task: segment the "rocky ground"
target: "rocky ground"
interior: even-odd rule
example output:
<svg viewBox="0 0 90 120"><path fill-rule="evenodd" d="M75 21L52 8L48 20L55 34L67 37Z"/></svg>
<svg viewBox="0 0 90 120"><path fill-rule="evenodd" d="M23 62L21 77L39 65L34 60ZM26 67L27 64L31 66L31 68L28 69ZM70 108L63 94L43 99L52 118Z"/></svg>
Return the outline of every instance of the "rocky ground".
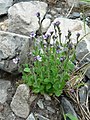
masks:
<svg viewBox="0 0 90 120"><path fill-rule="evenodd" d="M63 120L63 114L66 113L70 113L75 116L79 118L77 119L84 120L89 120L90 118L90 69L88 69L85 76L83 80L85 84L77 91L77 95L75 90L74 94L72 91L70 95L68 94L70 93L65 93L61 95L58 99L55 97L51 97L47 95L37 95L33 94L27 85L23 84L22 85L21 74L17 74L18 72L18 66L12 61L17 59L15 58L20 58L20 64L21 64L26 61L28 57L26 53L27 53L30 47L31 40L30 42L29 37L29 35L32 30L35 32L38 31L39 27L38 20L36 16L36 12L40 12L42 23L42 29L43 33L49 31L53 29L53 25L52 22L55 21L59 20L61 23L61 28L63 37L62 39L64 40L66 34L67 36L68 29L70 29L72 33L72 39L74 40L76 33L80 33L82 38L84 34L84 19L83 15L85 15L85 20L87 25L85 26L86 32L86 33L90 32L90 5L86 3L75 3L75 6L73 6L73 2L62 0L56 0L56 2L52 2L51 0L40 0L37 2L32 1L28 0L7 0L7 2L4 1L6 0L2 0L2 5L0 2L0 120ZM83 64L89 61L90 63L90 54L88 54L90 51L90 35L87 35L83 41L77 46L76 52L76 56L79 61ZM24 1L23 4L19 2ZM83 5L84 7L84 14L83 11ZM25 1L30 1L26 3ZM2 7L4 5L6 8ZM86 58L84 56L87 54ZM44 3L40 2L43 1Z"/></svg>

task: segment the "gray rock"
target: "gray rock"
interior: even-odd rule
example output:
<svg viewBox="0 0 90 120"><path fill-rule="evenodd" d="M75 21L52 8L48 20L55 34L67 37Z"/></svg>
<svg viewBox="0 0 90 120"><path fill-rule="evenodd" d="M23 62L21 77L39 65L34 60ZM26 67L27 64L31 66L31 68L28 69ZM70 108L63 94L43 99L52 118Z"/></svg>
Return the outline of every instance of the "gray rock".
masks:
<svg viewBox="0 0 90 120"><path fill-rule="evenodd" d="M1 112L0 114L0 120L5 120L5 119L2 114Z"/></svg>
<svg viewBox="0 0 90 120"><path fill-rule="evenodd" d="M76 117L77 117L77 115L74 109L69 101L64 97L62 97L61 102L61 104L64 110L65 114L69 113L70 114L71 114Z"/></svg>
<svg viewBox="0 0 90 120"><path fill-rule="evenodd" d="M55 113L55 111L52 107L48 106L47 105L47 110L51 112L51 113Z"/></svg>
<svg viewBox="0 0 90 120"><path fill-rule="evenodd" d="M31 106L32 102L33 104L33 100L34 102L37 97L38 96L33 94L31 95L30 96L29 102Z"/></svg>
<svg viewBox="0 0 90 120"><path fill-rule="evenodd" d="M8 72L14 73L18 73L18 69L19 65L24 63L28 59L27 56L28 49L30 48L29 43L30 42L29 37L16 34L2 31L0 31L0 69L4 70Z"/></svg>
<svg viewBox="0 0 90 120"><path fill-rule="evenodd" d="M80 18L80 13L78 12L73 12L69 17L69 19L73 19Z"/></svg>
<svg viewBox="0 0 90 120"><path fill-rule="evenodd" d="M77 60L82 61L80 62L82 66L82 64L85 64L86 62L90 62L90 41L89 38L81 41L77 46L76 48L76 58L77 58ZM90 78L90 68L88 68L87 72L86 72L86 75L87 77ZM89 67L89 66L88 66Z"/></svg>
<svg viewBox="0 0 90 120"><path fill-rule="evenodd" d="M31 113L26 120L35 120L35 118L33 114L34 113Z"/></svg>
<svg viewBox="0 0 90 120"><path fill-rule="evenodd" d="M44 109L44 105L42 100L40 98L37 103L37 105L40 107L38 108Z"/></svg>
<svg viewBox="0 0 90 120"><path fill-rule="evenodd" d="M9 7L12 6L13 2L13 0L0 0L0 15L7 14Z"/></svg>
<svg viewBox="0 0 90 120"><path fill-rule="evenodd" d="M14 96L10 105L13 112L18 116L22 118L26 118L29 114L30 109L29 108L28 100L30 96L29 91L29 87L27 85L23 84L22 84L20 85L19 85Z"/></svg>
<svg viewBox="0 0 90 120"><path fill-rule="evenodd" d="M84 87L82 87L79 89L79 93L80 103L83 104L86 102L87 96L87 89L84 85Z"/></svg>
<svg viewBox="0 0 90 120"><path fill-rule="evenodd" d="M13 113L12 111L7 117L6 119L9 120L15 120L16 118L14 114Z"/></svg>
<svg viewBox="0 0 90 120"><path fill-rule="evenodd" d="M15 33L26 35L30 35L30 32L34 31L35 33L39 28L38 19L36 15L38 11L40 14L41 21L46 13L47 9L47 4L43 2L37 1L31 1L29 2L22 2L14 4L13 6L9 8L8 13L9 21L9 25L8 30Z"/></svg>
<svg viewBox="0 0 90 120"><path fill-rule="evenodd" d="M9 81L4 80L0 79L0 103L2 103L2 104L6 102L7 100L7 94L8 96L7 92L8 88L12 87L11 86L11 82Z"/></svg>
<svg viewBox="0 0 90 120"><path fill-rule="evenodd" d="M35 117L40 120L51 120L39 114L35 114Z"/></svg>
<svg viewBox="0 0 90 120"><path fill-rule="evenodd" d="M74 5L74 7L78 7L79 5L79 0L66 0L69 6L72 7L70 6Z"/></svg>
<svg viewBox="0 0 90 120"><path fill-rule="evenodd" d="M45 94L44 95L45 100L50 101L51 101L51 97L49 95Z"/></svg>

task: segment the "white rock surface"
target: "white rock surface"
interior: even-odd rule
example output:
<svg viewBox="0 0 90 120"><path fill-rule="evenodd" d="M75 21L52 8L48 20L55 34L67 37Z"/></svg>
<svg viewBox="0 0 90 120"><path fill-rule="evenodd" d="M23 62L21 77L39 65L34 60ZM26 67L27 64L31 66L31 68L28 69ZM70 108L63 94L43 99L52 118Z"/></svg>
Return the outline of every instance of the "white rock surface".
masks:
<svg viewBox="0 0 90 120"><path fill-rule="evenodd" d="M49 27L51 23L51 20L49 18L45 18L42 23L42 32L46 32Z"/></svg>
<svg viewBox="0 0 90 120"><path fill-rule="evenodd" d="M29 43L30 42L29 37L25 36L12 33L8 32L0 31L0 69L2 69L8 72L15 73L15 70L17 74L18 70L18 65L22 63L23 65L23 61L24 62L28 59L27 56L27 52L29 48L30 48ZM19 63L17 66L14 61L17 59L19 59Z"/></svg>
<svg viewBox="0 0 90 120"><path fill-rule="evenodd" d="M40 13L41 21L46 13L47 9L47 4L43 2L35 1L31 1L29 2L22 2L14 4L13 6L9 8L8 12L9 22L9 31L14 32L19 34L30 35L30 32L34 31L35 33L39 28L38 19L36 15L38 11Z"/></svg>
<svg viewBox="0 0 90 120"><path fill-rule="evenodd" d="M10 106L11 106L12 111L18 116L24 118L28 117L29 113L30 109L29 111L29 107L28 100L30 96L29 91L29 87L27 85L23 84L22 84L20 85L19 85L13 98Z"/></svg>
<svg viewBox="0 0 90 120"><path fill-rule="evenodd" d="M2 103L2 104L6 102L7 98L7 94L8 96L7 91L9 87L10 89L11 83L12 82L4 80L0 79L0 103Z"/></svg>
<svg viewBox="0 0 90 120"><path fill-rule="evenodd" d="M35 118L33 114L34 113L31 113L26 120L35 120Z"/></svg>
<svg viewBox="0 0 90 120"><path fill-rule="evenodd" d="M6 14L10 6L12 6L13 2L13 0L0 0L0 15Z"/></svg>
<svg viewBox="0 0 90 120"><path fill-rule="evenodd" d="M79 39L83 38L82 37L84 38L82 40L78 45L76 51L76 56L78 60L81 60L86 54L90 52L90 29L86 24L85 26L85 30L84 28L84 24L83 22L79 20L75 20L64 18L56 18L53 22L49 28L47 32L47 34L51 32L49 31L54 31L54 34L52 35L55 35L54 25L53 24L58 21L60 22L60 25L59 26L61 30L62 36L61 34L61 39L62 43L65 43L66 37L68 34L68 30L70 30L72 34L71 37L72 42L75 43L76 43L76 38L77 38L76 34L79 33L80 33L80 35ZM84 58L83 62L85 63L86 61L90 61L90 54L89 54ZM90 79L90 69L89 69L86 74ZM53 39L51 39L51 44L53 44ZM85 37L83 37L84 35L87 34ZM58 40L59 42L59 37Z"/></svg>
<svg viewBox="0 0 90 120"><path fill-rule="evenodd" d="M76 41L76 36L77 38L76 34L79 33L80 33L80 38L84 36L85 35L84 24L83 22L79 20L75 20L64 18L58 17L60 18L56 18L51 24L51 25L47 31L47 34L51 32L49 31L54 31L54 34L52 35L55 35L54 24L55 22L59 21L60 23L59 28L60 26L61 34L62 32L61 39L62 43L65 43L66 39L66 37L68 34L68 30L70 30L72 32L71 39L74 44ZM90 32L90 28L86 25L86 33ZM51 38L51 43L53 43L52 39ZM86 37L88 37L87 35ZM84 39L86 39L85 37Z"/></svg>
<svg viewBox="0 0 90 120"><path fill-rule="evenodd" d="M79 5L79 1L81 0L66 0L69 6L71 6L78 7Z"/></svg>

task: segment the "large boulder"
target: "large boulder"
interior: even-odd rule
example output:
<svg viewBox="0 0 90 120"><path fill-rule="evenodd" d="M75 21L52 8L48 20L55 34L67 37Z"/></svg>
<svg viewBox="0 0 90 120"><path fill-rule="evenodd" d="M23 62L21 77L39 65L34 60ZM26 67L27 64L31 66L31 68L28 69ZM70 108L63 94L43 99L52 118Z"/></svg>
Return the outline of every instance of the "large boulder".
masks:
<svg viewBox="0 0 90 120"><path fill-rule="evenodd" d="M20 64L23 64L26 60L27 62L28 56L27 58L27 53L29 49L30 45L29 47L30 43L29 45L30 40L29 37L25 36L12 33L1 31L0 32L0 69L4 70L11 73L16 73L18 72L18 68Z"/></svg>
<svg viewBox="0 0 90 120"><path fill-rule="evenodd" d="M55 22L56 24L60 23L59 26L60 29L62 34L61 37L62 44L63 42L64 44L66 40L66 36L68 35L68 30L71 31L71 39L74 44L76 42L77 34L79 33L80 34L80 38L81 38L86 34L84 33L88 33L90 30L90 29L86 24L85 26L85 30L84 27L84 22L83 22L79 20L75 20L64 18L59 17L57 18L53 21L51 25L47 31L46 35L47 34L50 33L52 30L54 32L53 35L56 35L54 27ZM53 39L51 39L51 43L53 43ZM59 38L57 38L58 40L59 42Z"/></svg>
<svg viewBox="0 0 90 120"><path fill-rule="evenodd" d="M0 0L0 15L7 14L7 12L10 6L12 6L13 2L13 0Z"/></svg>
<svg viewBox="0 0 90 120"><path fill-rule="evenodd" d="M65 43L66 37L68 34L68 30L70 30L72 34L71 37L72 42L75 43L76 41L77 35L75 35L79 33L80 35L79 39L83 38L82 39L80 43L79 43L76 49L76 58L80 61L83 57L85 58L83 59L82 64L83 64L89 61L90 63L90 53L89 55L90 51L90 29L86 24L84 29L84 24L83 22L79 20L75 20L64 18L56 18L52 23L48 30L46 34L51 33L49 32L54 31L53 35L55 35L54 25L56 22L60 22L60 25L59 25L62 35L61 34L61 39L62 43ZM90 70L89 68L86 74L90 79ZM53 43L53 39L51 39L51 44ZM58 40L59 42L59 38L57 38ZM86 57L84 57L85 56L86 54ZM85 35L86 34L88 35Z"/></svg>
<svg viewBox="0 0 90 120"><path fill-rule="evenodd" d="M12 32L25 35L29 35L30 33L30 32L34 31L35 32L39 29L39 25L37 15L38 11L40 14L41 21L46 13L47 9L47 4L43 2L35 1L31 1L29 2L22 2L14 4L8 11L9 23L9 25L8 30Z"/></svg>

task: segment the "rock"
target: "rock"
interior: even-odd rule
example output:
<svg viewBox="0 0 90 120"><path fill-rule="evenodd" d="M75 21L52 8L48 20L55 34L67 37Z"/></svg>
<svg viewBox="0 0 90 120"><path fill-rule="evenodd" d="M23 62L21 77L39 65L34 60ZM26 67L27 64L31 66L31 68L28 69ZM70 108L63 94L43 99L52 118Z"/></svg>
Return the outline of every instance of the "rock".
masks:
<svg viewBox="0 0 90 120"><path fill-rule="evenodd" d="M27 56L28 49L30 48L29 43L30 42L29 37L16 34L8 32L0 31L0 69L1 69L14 74L14 73L18 73L18 69L19 65L24 63L28 59Z"/></svg>
<svg viewBox="0 0 90 120"><path fill-rule="evenodd" d="M30 98L29 100L30 106L33 102L37 97L37 95L32 94L31 96L30 94Z"/></svg>
<svg viewBox="0 0 90 120"><path fill-rule="evenodd" d="M7 92L8 88L12 87L11 86L11 82L9 81L5 81L7 80L0 79L0 103L2 104L6 102L7 100L7 94L8 96Z"/></svg>
<svg viewBox="0 0 90 120"><path fill-rule="evenodd" d="M81 62L86 63L88 61L90 61L90 54L88 54L90 52L90 29L85 23L85 27L84 29L84 24L83 22L79 20L75 20L64 18L56 18L51 24L51 25L47 31L46 35L47 34L48 34L52 31L54 31L53 36L55 35L54 25L53 24L58 21L60 22L60 25L59 25L62 35L61 34L61 39L62 43L65 43L66 39L66 37L68 34L68 30L70 30L72 34L71 37L72 42L75 43L76 43L77 36L78 32L80 35L79 39L83 38L82 39L81 42L77 45L76 52L76 56L77 60L78 60L80 61L87 53L88 55L84 58L85 59ZM90 69L88 69L86 74L89 79L90 77ZM53 39L51 39L51 44L53 44ZM83 37L86 33L87 35L84 37ZM57 39L59 42L59 37Z"/></svg>
<svg viewBox="0 0 90 120"><path fill-rule="evenodd" d="M85 35L84 24L83 22L79 20L75 20L64 18L59 17L55 19L51 24L49 28L50 29L48 29L46 34L51 33L49 32L54 31L53 35L55 35L54 24L54 23L59 22L60 22L60 25L59 25L62 35L61 34L61 39L62 43L65 43L66 39L66 37L68 34L68 30L71 31L72 35L71 34L71 39L73 43L76 43L76 38L77 38L76 34L79 33L80 33L80 38L81 38ZM85 24L86 29L86 33L88 33L90 30L90 28L86 25ZM89 36L87 35L88 38L85 37L84 39L88 39L89 41ZM53 39L51 39L51 44L53 44ZM58 40L59 42L59 38L57 38Z"/></svg>
<svg viewBox="0 0 90 120"><path fill-rule="evenodd" d="M86 102L87 96L87 89L84 85L84 87L82 87L79 89L79 93L80 103L83 104Z"/></svg>
<svg viewBox="0 0 90 120"><path fill-rule="evenodd" d="M78 12L73 12L69 17L69 19L73 19L80 18L80 13Z"/></svg>
<svg viewBox="0 0 90 120"><path fill-rule="evenodd" d="M0 120L5 120L5 119L0 111Z"/></svg>
<svg viewBox="0 0 90 120"><path fill-rule="evenodd" d="M39 114L35 114L35 117L40 120L51 120Z"/></svg>
<svg viewBox="0 0 90 120"><path fill-rule="evenodd" d="M16 118L14 114L13 113L12 111L7 117L6 119L9 120L16 120Z"/></svg>
<svg viewBox="0 0 90 120"><path fill-rule="evenodd" d="M13 0L0 0L0 15L7 14L7 12L10 6L12 6L13 2Z"/></svg>
<svg viewBox="0 0 90 120"><path fill-rule="evenodd" d="M31 113L26 120L35 120L33 113Z"/></svg>
<svg viewBox="0 0 90 120"><path fill-rule="evenodd" d="M29 91L29 87L27 85L23 84L22 84L20 85L19 85L14 96L10 105L13 112L18 116L22 118L26 118L29 114L30 109L29 108L28 100L30 96Z"/></svg>
<svg viewBox="0 0 90 120"><path fill-rule="evenodd" d="M73 4L75 6L73 7L78 7L79 5L79 1L81 0L66 0L69 6L72 7Z"/></svg>
<svg viewBox="0 0 90 120"><path fill-rule="evenodd" d="M64 97L62 97L61 102L61 104L64 110L65 114L69 113L70 114L71 114L76 117L77 117L77 115L70 102Z"/></svg>
<svg viewBox="0 0 90 120"><path fill-rule="evenodd" d="M37 105L40 107L38 108L44 109L44 107L43 103L41 99L39 99L37 103Z"/></svg>
<svg viewBox="0 0 90 120"><path fill-rule="evenodd" d="M42 32L46 32L50 25L51 21L49 18L45 18L42 23Z"/></svg>
<svg viewBox="0 0 90 120"><path fill-rule="evenodd" d="M45 94L44 95L45 100L50 101L51 101L51 97L49 95Z"/></svg>
<svg viewBox="0 0 90 120"><path fill-rule="evenodd" d="M0 22L0 30L5 31L7 31L8 27L8 20L3 20L5 21Z"/></svg>
<svg viewBox="0 0 90 120"><path fill-rule="evenodd" d="M85 62L90 62L90 43L89 36L87 39L83 38L86 40L83 40L77 45L76 50L76 56L77 60L79 60L81 65L87 63ZM90 69L89 67L86 73L86 75L89 79L90 77Z"/></svg>
<svg viewBox="0 0 90 120"><path fill-rule="evenodd" d="M8 13L9 21L9 25L8 30L15 33L26 35L30 35L30 32L34 31L35 33L39 28L38 19L36 14L39 12L40 14L41 21L46 13L47 9L47 4L43 2L35 1L31 1L29 2L22 2L14 4L13 6L9 8Z"/></svg>
<svg viewBox="0 0 90 120"><path fill-rule="evenodd" d="M51 113L55 113L55 111L52 107L48 106L47 105L47 110L51 112Z"/></svg>

